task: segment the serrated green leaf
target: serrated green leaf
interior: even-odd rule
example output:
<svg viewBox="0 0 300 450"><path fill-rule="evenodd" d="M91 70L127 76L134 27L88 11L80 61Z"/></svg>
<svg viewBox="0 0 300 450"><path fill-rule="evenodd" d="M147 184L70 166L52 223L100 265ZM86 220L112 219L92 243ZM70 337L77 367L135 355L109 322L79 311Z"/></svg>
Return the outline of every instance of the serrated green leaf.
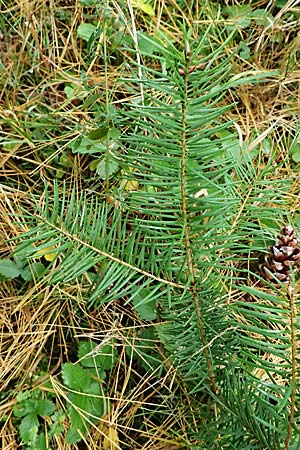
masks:
<svg viewBox="0 0 300 450"><path fill-rule="evenodd" d="M30 399L32 398L28 398L26 399L25 399L19 403L16 404L13 411L14 411L14 415L17 417L23 417L27 415L32 413L36 414L36 400Z"/></svg>
<svg viewBox="0 0 300 450"><path fill-rule="evenodd" d="M117 162L114 160L112 156L108 157L110 158L102 158L99 163L98 161L97 168L97 172L98 176L104 180L111 177L112 176L119 170L119 166Z"/></svg>
<svg viewBox="0 0 300 450"><path fill-rule="evenodd" d="M36 411L38 415L42 417L47 416L49 416L55 411L56 407L54 403L50 400L46 399L39 399L41 400L37 400L37 406Z"/></svg>
<svg viewBox="0 0 300 450"><path fill-rule="evenodd" d="M20 269L17 263L9 259L4 258L0 260L0 275L7 279L17 278L20 274Z"/></svg>
<svg viewBox="0 0 300 450"><path fill-rule="evenodd" d="M71 428L67 431L66 436L66 443L70 445L75 443L81 440L81 436L80 435L76 429Z"/></svg>
<svg viewBox="0 0 300 450"><path fill-rule="evenodd" d="M89 23L83 23L79 25L77 29L77 35L80 39L81 38L86 41L89 41L90 38L94 33L97 29L98 28L94 25Z"/></svg>
<svg viewBox="0 0 300 450"><path fill-rule="evenodd" d="M83 416L86 411L89 413L89 408L90 404L88 396L84 394L74 393L70 393L68 397L70 401L70 416L71 424L72 428L79 429L82 431L86 431L86 421Z"/></svg>
<svg viewBox="0 0 300 450"><path fill-rule="evenodd" d="M41 432L43 433L39 433L36 439L35 444L36 449L41 450L46 450L48 447L47 446L45 433Z"/></svg>
<svg viewBox="0 0 300 450"><path fill-rule="evenodd" d="M37 414L33 413L30 413L25 416L22 420L20 424L19 429L22 441L27 444L36 440L38 433L38 431L39 423Z"/></svg>
<svg viewBox="0 0 300 450"><path fill-rule="evenodd" d="M63 422L64 422L66 418L66 414L61 411L62 410L58 411L57 410L52 414L51 418L52 422L50 426L49 436L50 435L51 436L55 435L57 436L64 432L64 427Z"/></svg>
<svg viewBox="0 0 300 450"><path fill-rule="evenodd" d="M65 385L71 389L76 391L83 392L86 386L87 382L86 378L86 374L85 370L78 364L66 363L62 365L62 378Z"/></svg>
<svg viewBox="0 0 300 450"><path fill-rule="evenodd" d="M86 397L81 396L78 394L70 394L69 397L71 397L70 399L75 406L69 405L68 409L69 413L70 424L70 428L67 432L66 436L66 440L67 444L72 444L77 442L82 439L79 433L78 434L78 429L85 436L90 425L84 419L83 415L86 410L88 406L88 402ZM79 409L84 411L79 411L78 407Z"/></svg>
<svg viewBox="0 0 300 450"><path fill-rule="evenodd" d="M105 400L101 397L102 395L99 383L88 383L84 394L74 393L70 393L68 397L70 402L69 407L68 406L71 426L67 433L66 439L68 444L74 443L81 439L78 430L80 430L83 435L85 435L90 426L90 422L96 423L103 416L105 409ZM90 396L85 394L91 394Z"/></svg>
<svg viewBox="0 0 300 450"><path fill-rule="evenodd" d="M100 357L95 350L96 346L98 345L94 342L90 341L82 341L79 343L78 352L78 357L80 360L80 364L85 367L91 367L89 368L97 367L101 367L102 358L101 354Z"/></svg>
<svg viewBox="0 0 300 450"><path fill-rule="evenodd" d="M108 413L109 409L109 400L105 398L103 389L98 382L94 382L89 384L87 388L86 394L91 394L87 397L89 402L88 408L86 411L96 417L90 420L97 422L103 415Z"/></svg>
<svg viewBox="0 0 300 450"><path fill-rule="evenodd" d="M112 343L114 342L103 345L99 350L99 351L98 355L101 356L101 366L102 366L104 370L111 370L114 366L116 362L116 349L114 343Z"/></svg>
<svg viewBox="0 0 300 450"><path fill-rule="evenodd" d="M96 367L101 370L110 370L114 367L116 360L116 351L114 343L108 343L102 346L90 341L82 341L79 345L78 354L78 358L80 358L80 363L85 367L94 368ZM94 356L88 354L94 351Z"/></svg>
<svg viewBox="0 0 300 450"><path fill-rule="evenodd" d="M256 24L263 26L267 26L269 24L273 22L274 18L266 9L262 9L258 8L251 12L250 17L255 20Z"/></svg>
<svg viewBox="0 0 300 450"><path fill-rule="evenodd" d="M85 415L92 421L96 421L102 417L105 411L105 401L103 397L103 393L101 390L99 382L92 382L87 384L86 388L84 393L73 393L73 392L69 394L69 399L72 405L73 405L80 409L83 413ZM98 418L89 417L91 416L95 416Z"/></svg>
<svg viewBox="0 0 300 450"><path fill-rule="evenodd" d="M25 401L29 399L31 396L32 395L30 391L21 391L17 394L16 399L18 403L20 403Z"/></svg>

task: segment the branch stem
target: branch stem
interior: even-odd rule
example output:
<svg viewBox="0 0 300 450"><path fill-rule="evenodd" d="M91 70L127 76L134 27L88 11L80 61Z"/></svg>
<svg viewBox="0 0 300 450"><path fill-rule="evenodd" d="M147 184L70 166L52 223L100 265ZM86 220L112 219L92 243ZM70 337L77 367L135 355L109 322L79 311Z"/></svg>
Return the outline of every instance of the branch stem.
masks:
<svg viewBox="0 0 300 450"><path fill-rule="evenodd" d="M291 360L292 366L291 381L292 385L289 419L288 431L287 436L285 442L285 450L289 450L289 444L291 440L294 423L295 410L296 404L296 398L297 376L297 364L296 359L297 347L295 327L296 313L297 313L296 309L295 300L294 288L290 284L288 294L290 314L290 328L291 350Z"/></svg>
<svg viewBox="0 0 300 450"><path fill-rule="evenodd" d="M188 156L187 135L187 109L188 87L189 65L189 55L186 51L186 68L184 78L184 94L182 104L182 130L181 141L182 147L180 171L181 179L181 207L184 224L184 237L187 259L187 268L191 285L191 289L193 294L193 301L196 313L200 334L200 338L203 346L205 358L207 363L208 374L211 388L213 392L217 392L212 363L207 342L204 324L202 318L202 311L198 288L196 282L196 269L193 263L193 252L191 246L189 217L187 201L187 173L186 164Z"/></svg>

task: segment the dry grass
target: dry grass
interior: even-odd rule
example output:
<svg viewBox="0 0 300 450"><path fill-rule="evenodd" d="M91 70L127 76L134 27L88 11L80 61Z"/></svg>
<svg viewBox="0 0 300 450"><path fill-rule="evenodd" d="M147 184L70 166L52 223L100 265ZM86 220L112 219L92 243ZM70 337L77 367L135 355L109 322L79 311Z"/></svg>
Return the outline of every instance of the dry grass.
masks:
<svg viewBox="0 0 300 450"><path fill-rule="evenodd" d="M68 187L97 189L100 196L105 187L89 172L89 158L74 156L66 148L86 128L90 128L95 116L91 112L91 107L97 103L100 111L104 111L108 103L117 108L126 94L126 88L119 80L119 76L127 71L125 55L118 54L119 60L109 60L106 67L99 55L99 48L94 48L89 55L84 42L76 36L77 26L87 18L104 19L104 9L86 8L78 2L47 2L43 0L13 1L2 2L0 12L0 135L2 143L0 150L0 248L2 257L9 257L14 247L14 241L7 241L17 237L27 226L21 211L32 208L31 194L38 198L42 195L44 179L51 183L58 175L65 179ZM62 436L54 438L52 449L140 449L173 450L190 447L186 431L191 425L193 412L171 366L161 376L140 370L129 349L134 347L139 332L146 326L127 306L108 304L95 311L87 309L85 305L85 285L52 286L31 282L25 287L21 281L11 280L0 284L0 380L1 400L0 409L2 450L21 448L12 413L19 392L37 387L56 396L57 405L64 409L66 391L60 380L60 370L63 363L76 360L77 343L80 338L87 338L100 343L111 337L115 340L119 356L117 364L107 382L108 397L112 406L110 411L84 440L85 444L67 446ZM234 57L235 72L272 69L279 71L261 85L251 84L235 90L225 100L237 102L230 113L235 122L241 141L253 146L254 138L258 145L267 136L279 163L285 161L284 168L278 168L278 177L294 177L293 191L287 194L287 204L297 220L299 205L299 188L298 167L291 162L288 151L293 137L298 132L295 117L299 117L300 70L299 66L300 48L298 20L300 9L296 2L289 1L275 16L275 22L266 27L252 23L250 46L255 56L248 62L238 55ZM158 0L155 4L157 16L152 21L140 11L135 10L135 20L122 2L112 2L112 18L125 17L127 27L133 35L135 28L145 27L152 34L158 27L180 44L181 34L178 30L178 19L192 24L202 2L196 2L192 11L188 2ZM74 86L74 97L68 98L64 89L68 85ZM264 8L268 2L252 2L253 8ZM240 40L246 39L248 30L240 30ZM62 163L60 157L67 153L67 164ZM182 408L190 409L190 416L182 414ZM96 96L90 103L84 103L88 96ZM150 343L160 351L159 342ZM233 52L236 48L228 47L224 52ZM158 409L167 411L165 415L156 413ZM108 36L108 48L111 44L112 36ZM236 3L227 1L224 6ZM87 77L85 81L82 76L83 71Z"/></svg>

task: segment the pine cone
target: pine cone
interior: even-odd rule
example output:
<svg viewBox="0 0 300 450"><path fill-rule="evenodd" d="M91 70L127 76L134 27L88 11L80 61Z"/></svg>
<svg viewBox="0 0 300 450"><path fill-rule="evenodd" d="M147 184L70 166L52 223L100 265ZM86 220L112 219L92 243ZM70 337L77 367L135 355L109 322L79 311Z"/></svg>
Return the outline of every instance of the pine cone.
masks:
<svg viewBox="0 0 300 450"><path fill-rule="evenodd" d="M263 277L268 281L276 282L276 279L281 282L286 283L290 282L291 276L291 267L295 273L299 270L298 264L300 256L300 251L298 245L299 243L294 230L289 224L281 230L281 234L277 238L276 244L270 248L270 253L264 257L264 262L259 266Z"/></svg>

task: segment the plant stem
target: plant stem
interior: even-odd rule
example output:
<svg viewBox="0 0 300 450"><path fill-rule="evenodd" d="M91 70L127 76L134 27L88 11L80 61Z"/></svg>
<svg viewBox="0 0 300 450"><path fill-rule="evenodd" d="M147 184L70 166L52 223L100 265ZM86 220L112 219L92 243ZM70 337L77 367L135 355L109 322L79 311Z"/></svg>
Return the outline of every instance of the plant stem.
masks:
<svg viewBox="0 0 300 450"><path fill-rule="evenodd" d="M291 398L290 412L289 417L289 423L287 436L285 442L285 450L289 450L289 445L292 435L294 420L295 411L296 397L296 352L297 348L295 328L296 309L295 302L294 290L293 286L289 286L288 290L288 294L290 314L290 328L291 350L291 360L292 366L291 381L292 385Z"/></svg>

